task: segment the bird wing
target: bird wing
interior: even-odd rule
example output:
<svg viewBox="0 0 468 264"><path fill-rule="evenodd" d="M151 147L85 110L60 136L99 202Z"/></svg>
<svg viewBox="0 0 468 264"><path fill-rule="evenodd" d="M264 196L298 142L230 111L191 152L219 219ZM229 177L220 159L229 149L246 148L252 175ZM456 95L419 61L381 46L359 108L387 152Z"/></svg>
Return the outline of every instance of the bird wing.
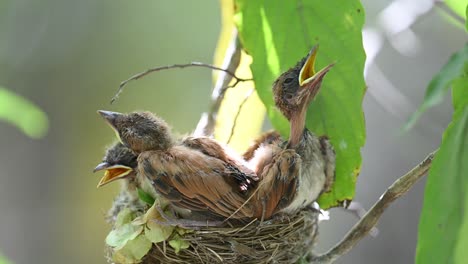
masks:
<svg viewBox="0 0 468 264"><path fill-rule="evenodd" d="M252 186L258 179L257 175L252 169L248 167L244 160L233 151L219 144L216 140L206 137L188 137L182 141L182 145L187 147L191 149L199 151L206 155L220 160L230 167L229 170L236 173L231 173L238 181L241 186L246 190L253 187Z"/></svg>
<svg viewBox="0 0 468 264"><path fill-rule="evenodd" d="M298 185L300 168L302 161L300 157L294 150L290 149L284 150L274 145L271 145L272 151L276 154L271 161L271 163L265 165L260 176L261 180L258 187L255 199L252 199L254 204L255 211L254 216L260 218L268 219L273 215L289 205L293 200L296 195Z"/></svg>
<svg viewBox="0 0 468 264"><path fill-rule="evenodd" d="M244 205L245 202L248 197L242 191L237 179L242 178L249 178L233 165L222 160L184 146L176 146L167 151L150 151L139 154L139 171L151 180L156 190L175 205L184 208L197 211L208 211L216 215L225 217L242 218L251 217L253 213L251 209Z"/></svg>

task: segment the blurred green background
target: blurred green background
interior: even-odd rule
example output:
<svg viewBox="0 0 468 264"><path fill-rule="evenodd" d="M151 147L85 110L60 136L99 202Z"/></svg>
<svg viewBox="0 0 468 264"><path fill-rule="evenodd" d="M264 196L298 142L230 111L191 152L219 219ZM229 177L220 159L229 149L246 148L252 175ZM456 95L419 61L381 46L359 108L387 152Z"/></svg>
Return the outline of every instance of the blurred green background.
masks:
<svg viewBox="0 0 468 264"><path fill-rule="evenodd" d="M218 1L96 1L92 0L76 1L47 0L43 1L0 1L0 84L32 101L45 111L49 117L50 127L47 136L40 140L30 139L8 123L0 123L1 168L0 181L0 251L16 263L104 263L104 238L109 229L104 216L119 188L119 183L99 189L95 188L101 174L92 175L92 170L101 160L105 146L114 141L114 133L96 113L99 108L124 112L139 109L151 110L168 120L179 133L191 132L202 112L207 110L211 86L211 71L204 69L175 70L158 73L130 85L114 105L108 104L120 82L135 73L154 66L195 61L212 62L220 27L220 14Z"/></svg>
<svg viewBox="0 0 468 264"><path fill-rule="evenodd" d="M90 172L101 159L105 146L114 141L114 134L96 113L99 108L124 112L141 109L153 111L167 120L177 132L188 133L194 128L202 112L207 110L212 83L211 72L205 69L174 70L157 73L129 85L116 103L111 106L109 102L121 80L150 67L194 61L211 62L220 29L220 14L219 1L153 1L29 0L0 0L0 85L34 102L49 116L49 131L44 138L37 140L28 137L8 123L0 122L0 252L16 263L104 263L104 239L109 229L104 216L119 188L118 184L95 189L100 176ZM430 1L365 1L367 24L364 36L369 63L366 73L368 92L364 101L368 140L363 152L363 164L355 198L367 208L374 202L389 184L438 146L441 135L450 119L451 108L449 98L439 107L429 111L413 131L402 133L401 129L422 98L427 84L454 51L460 49L468 39L462 28L437 8L425 9ZM411 263L414 255L418 220L424 184L420 182L409 195L394 204L383 217L379 226L381 234L376 238L367 238L338 263ZM349 214L334 209L330 220L321 226L319 249L325 249L339 240L356 220ZM388 24L388 20L399 21L405 20L395 15L410 9L406 6L399 12L391 11L392 4L405 2L424 10L410 13L418 18L402 28L401 24Z"/></svg>

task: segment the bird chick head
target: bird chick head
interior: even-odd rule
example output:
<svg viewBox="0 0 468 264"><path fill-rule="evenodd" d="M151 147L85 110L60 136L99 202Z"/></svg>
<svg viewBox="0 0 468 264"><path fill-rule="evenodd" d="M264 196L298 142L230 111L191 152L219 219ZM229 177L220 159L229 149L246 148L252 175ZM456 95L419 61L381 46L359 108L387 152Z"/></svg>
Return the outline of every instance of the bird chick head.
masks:
<svg viewBox="0 0 468 264"><path fill-rule="evenodd" d="M154 150L164 150L170 147L172 143L169 126L167 124L164 120L156 116L150 112L136 112L125 114L101 110L97 112L102 115L109 124L115 131L118 137L123 144L137 154L145 151Z"/></svg>
<svg viewBox="0 0 468 264"><path fill-rule="evenodd" d="M97 187L100 187L116 180L126 178L131 178L136 176L134 169L137 167L137 156L128 148L118 141L117 143L107 149L106 153L101 163L97 165L93 172L105 170L104 176L101 179Z"/></svg>
<svg viewBox="0 0 468 264"><path fill-rule="evenodd" d="M290 120L296 115L306 110L308 106L319 90L323 79L326 74L335 63L331 64L316 72L314 68L318 49L318 45L315 45L307 56L299 61L296 65L279 76L273 85L273 91L275 104L287 119Z"/></svg>

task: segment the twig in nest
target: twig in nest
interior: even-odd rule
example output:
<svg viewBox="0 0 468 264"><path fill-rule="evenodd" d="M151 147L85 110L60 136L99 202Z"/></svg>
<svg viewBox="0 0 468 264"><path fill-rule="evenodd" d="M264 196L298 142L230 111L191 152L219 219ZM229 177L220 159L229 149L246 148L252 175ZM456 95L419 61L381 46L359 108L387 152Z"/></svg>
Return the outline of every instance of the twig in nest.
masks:
<svg viewBox="0 0 468 264"><path fill-rule="evenodd" d="M367 235L376 224L386 208L394 201L398 198L407 193L410 188L423 176L427 173L431 165L435 152L433 152L426 157L423 161L414 168L398 179L388 188L380 198L359 222L357 222L341 241L330 250L324 254L317 256L310 256L310 263L333 263L334 261L354 247L357 242Z"/></svg>
<svg viewBox="0 0 468 264"><path fill-rule="evenodd" d="M199 67L215 70L221 71L230 76L230 78L233 78L237 81L231 86L233 87L239 83L247 81L251 81L253 79L246 79L237 77L231 70L222 68L209 64L198 62L190 62L192 63L180 64L176 64L163 66L149 69L143 72L137 74L122 82L119 86L118 90L114 96L111 100L111 104L114 103L122 92L124 88L128 83L132 81L137 80L151 73L163 70L173 69L176 68Z"/></svg>
<svg viewBox="0 0 468 264"><path fill-rule="evenodd" d="M245 97L238 107L238 110L235 116L228 140L227 139L227 144L229 144L233 136L234 132L234 131L237 125L237 121L240 114L245 104L252 94L254 90L255 89L252 89L248 91Z"/></svg>

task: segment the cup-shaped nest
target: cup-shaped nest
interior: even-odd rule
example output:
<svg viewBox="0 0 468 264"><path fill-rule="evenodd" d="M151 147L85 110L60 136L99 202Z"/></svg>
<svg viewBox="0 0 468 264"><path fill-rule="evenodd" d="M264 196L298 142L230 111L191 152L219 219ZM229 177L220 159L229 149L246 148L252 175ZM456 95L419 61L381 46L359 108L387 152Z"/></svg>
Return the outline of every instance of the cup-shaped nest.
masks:
<svg viewBox="0 0 468 264"><path fill-rule="evenodd" d="M121 247L107 246L107 257L110 263L144 263L148 264L159 263L233 263L237 264L244 263L295 263L311 253L317 234L319 210L313 209L305 209L293 215L278 215L269 220L262 221L255 219L247 223L230 223L229 225L212 227L199 227L193 230L175 228L170 230L164 240L156 243L150 242L142 243L142 247L149 247L140 252L146 251L143 256L138 256L132 260L131 258L122 258ZM114 205L110 212L109 221L113 226L113 230L116 230L116 225L122 225L118 221L118 216L122 209L132 210L137 219L132 221L140 224L146 221L152 224L151 220L142 220L144 215L139 206L135 206L127 201L125 205ZM143 233L148 232L148 226L134 231ZM114 203L124 200L117 198ZM152 210L147 208L146 212Z"/></svg>

